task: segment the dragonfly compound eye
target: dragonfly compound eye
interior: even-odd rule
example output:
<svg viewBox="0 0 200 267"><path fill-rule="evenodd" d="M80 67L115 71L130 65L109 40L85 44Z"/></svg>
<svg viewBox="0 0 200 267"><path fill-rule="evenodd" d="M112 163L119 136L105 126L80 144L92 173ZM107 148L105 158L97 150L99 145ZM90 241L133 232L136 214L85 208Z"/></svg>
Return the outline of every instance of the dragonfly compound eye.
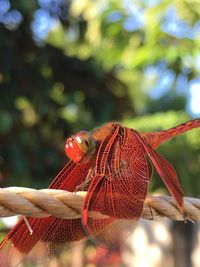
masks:
<svg viewBox="0 0 200 267"><path fill-rule="evenodd" d="M90 133L85 131L82 131L78 133L67 139L65 147L65 151L68 157L76 163L84 162L89 160L93 153L95 152L96 144L93 138Z"/></svg>

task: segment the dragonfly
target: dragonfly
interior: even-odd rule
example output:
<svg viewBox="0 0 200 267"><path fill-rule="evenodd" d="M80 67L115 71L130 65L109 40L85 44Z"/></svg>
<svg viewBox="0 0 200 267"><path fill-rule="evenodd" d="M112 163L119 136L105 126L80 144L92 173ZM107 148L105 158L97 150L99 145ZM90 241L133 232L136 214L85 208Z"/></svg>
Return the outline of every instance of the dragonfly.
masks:
<svg viewBox="0 0 200 267"><path fill-rule="evenodd" d="M68 138L65 145L65 151L70 160L58 174L48 188L55 189L60 189L72 192L81 191L87 191L82 208L81 218L71 219L62 219L51 216L46 218L26 218L33 232L31 235L27 226L27 222L22 218L11 230L0 245L0 266L13 267L20 263L24 258L33 248L43 246L45 252L52 253L57 248L62 249L68 244L81 240L85 238L91 237L97 242L108 246L112 246L119 243L121 239L120 233L127 225L140 219L147 193L149 183L151 179L154 167L175 201L178 210L184 215L184 207L183 200L184 194L178 179L177 173L171 164L160 154L155 150L158 146L176 136L192 129L200 127L200 119L194 119L187 122L166 130L153 132L147 132L141 133L133 129L125 127L118 123L110 122L90 132L85 131L81 131ZM101 214L105 216L93 216L90 214Z"/></svg>

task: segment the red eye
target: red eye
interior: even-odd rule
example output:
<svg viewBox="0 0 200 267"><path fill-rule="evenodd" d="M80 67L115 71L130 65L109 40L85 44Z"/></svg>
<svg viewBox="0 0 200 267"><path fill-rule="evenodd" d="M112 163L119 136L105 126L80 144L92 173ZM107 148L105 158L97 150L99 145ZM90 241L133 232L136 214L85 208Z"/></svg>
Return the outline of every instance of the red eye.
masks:
<svg viewBox="0 0 200 267"><path fill-rule="evenodd" d="M67 139L65 147L65 152L69 158L75 162L75 163L86 162L90 159L95 151L96 146L96 142L95 141L92 137L89 132L83 131L81 131Z"/></svg>
<svg viewBox="0 0 200 267"><path fill-rule="evenodd" d="M76 163L80 162L84 156L85 154L80 148L80 147L77 142L77 141L71 138L68 138L66 142L65 148L65 152L70 159L72 160Z"/></svg>

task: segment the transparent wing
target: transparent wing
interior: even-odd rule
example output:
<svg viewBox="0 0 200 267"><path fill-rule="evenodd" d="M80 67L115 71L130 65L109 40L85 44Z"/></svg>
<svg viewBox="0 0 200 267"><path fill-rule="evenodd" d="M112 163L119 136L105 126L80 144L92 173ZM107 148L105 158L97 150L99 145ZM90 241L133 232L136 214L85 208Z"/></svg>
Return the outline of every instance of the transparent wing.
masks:
<svg viewBox="0 0 200 267"><path fill-rule="evenodd" d="M86 197L83 209L83 216L82 220L85 228L88 233L93 235L97 239L109 246L119 244L123 238L124 234L122 230L140 218L147 192L148 184L152 173L152 169L146 156L146 153L141 143L136 136L136 132L121 127L114 130L113 135L103 140L99 148L100 152L97 156L96 167L98 173L96 175L92 181ZM101 167L98 171L99 165Z"/></svg>
<svg viewBox="0 0 200 267"><path fill-rule="evenodd" d="M139 137L148 155L156 169L159 175L163 181L167 188L174 198L176 202L177 206L182 213L183 211L183 198L184 194L180 185L177 174L175 170L171 164L162 156L150 146L140 137Z"/></svg>
<svg viewBox="0 0 200 267"><path fill-rule="evenodd" d="M0 246L0 266L11 267L15 266L22 260L25 255L29 253L32 249L37 243L37 246L43 248L38 251L42 252L41 258L46 256L50 251L53 252L53 247L62 247L68 242L79 240L85 237L85 233L80 219L68 220L64 220L56 218L52 216L51 217L39 219L35 218L28 218L29 223L34 233L31 235L23 219L11 230L3 241ZM54 180L51 184L49 188L54 188L61 189L69 191L74 191L79 184L83 182L87 174L90 167L90 163L77 165L70 161L61 171Z"/></svg>

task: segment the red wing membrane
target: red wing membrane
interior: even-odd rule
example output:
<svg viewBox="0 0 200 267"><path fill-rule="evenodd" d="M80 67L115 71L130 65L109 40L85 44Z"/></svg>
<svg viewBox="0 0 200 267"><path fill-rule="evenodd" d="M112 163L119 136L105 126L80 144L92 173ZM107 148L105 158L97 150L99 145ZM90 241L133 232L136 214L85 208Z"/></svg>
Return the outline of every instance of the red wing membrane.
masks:
<svg viewBox="0 0 200 267"><path fill-rule="evenodd" d="M83 224L89 234L92 234L98 240L102 241L107 245L119 244L124 233L118 229L123 229L129 224L140 218L147 192L148 184L151 176L152 170L148 161L145 155L145 151L134 131L123 128L118 128L116 126L112 135L103 141L100 148L101 154L97 155L97 166L102 165L100 170L104 170L104 173L99 174L97 173L90 185L85 201L83 211ZM107 216L106 218L91 217L96 211ZM109 157L105 157L108 153Z"/></svg>
<svg viewBox="0 0 200 267"><path fill-rule="evenodd" d="M80 219L68 220L64 220L56 218L52 216L50 217L41 219L33 218L28 218L29 223L33 230L33 234L31 235L23 219L12 229L0 246L1 251L0 258L0 266L11 267L16 266L22 259L38 242L38 241L42 241L44 249L44 253L45 255L53 244L58 245L63 245L67 242L77 241L85 237L85 233ZM70 161L61 171L54 180L51 184L49 188L61 189L73 192L79 184L83 182L88 172L91 163L77 165Z"/></svg>
<svg viewBox="0 0 200 267"><path fill-rule="evenodd" d="M142 142L148 155L156 169L159 175L168 189L174 198L176 202L177 206L182 213L183 213L183 197L184 195L181 187L179 183L178 177L172 165L163 157L156 151L152 148L140 137L139 138Z"/></svg>

